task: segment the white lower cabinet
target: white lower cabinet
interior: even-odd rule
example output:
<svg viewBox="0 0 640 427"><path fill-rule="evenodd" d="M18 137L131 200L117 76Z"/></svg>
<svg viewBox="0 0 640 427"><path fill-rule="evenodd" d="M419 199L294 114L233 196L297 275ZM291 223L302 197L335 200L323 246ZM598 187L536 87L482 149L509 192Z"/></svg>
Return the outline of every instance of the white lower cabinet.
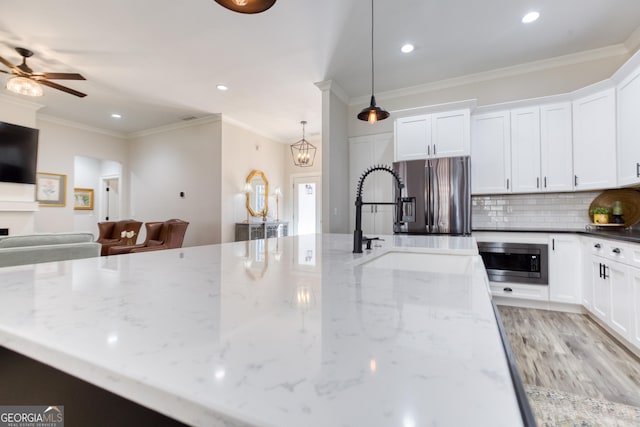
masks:
<svg viewBox="0 0 640 427"><path fill-rule="evenodd" d="M588 239L584 247L590 263L591 276L586 278L583 290L583 306L619 335L633 343L640 348L640 335L639 329L640 303L635 293L640 293L640 269L629 264L634 261L629 255L633 249L632 245L596 239ZM585 303L591 296L590 304ZM591 294L587 294L590 290Z"/></svg>
<svg viewBox="0 0 640 427"><path fill-rule="evenodd" d="M556 234L549 237L549 297L550 301L563 303L580 304L582 297L582 277L581 246L579 237L571 234Z"/></svg>
<svg viewBox="0 0 640 427"><path fill-rule="evenodd" d="M597 317L606 322L607 322L609 318L611 301L610 292L610 281L603 275L603 271L606 266L604 262L607 260L597 256L592 256L591 262L592 266L593 293L592 304L592 311Z"/></svg>
<svg viewBox="0 0 640 427"><path fill-rule="evenodd" d="M631 327L629 340L637 347L640 348L640 269L631 268L629 276L632 296L631 307Z"/></svg>
<svg viewBox="0 0 640 427"><path fill-rule="evenodd" d="M605 267L607 279L610 283L610 295L611 299L610 312L610 326L623 337L629 338L631 326L631 311L632 307L631 300L632 295L631 290L631 284L629 280L629 273L630 267L614 262L607 262Z"/></svg>

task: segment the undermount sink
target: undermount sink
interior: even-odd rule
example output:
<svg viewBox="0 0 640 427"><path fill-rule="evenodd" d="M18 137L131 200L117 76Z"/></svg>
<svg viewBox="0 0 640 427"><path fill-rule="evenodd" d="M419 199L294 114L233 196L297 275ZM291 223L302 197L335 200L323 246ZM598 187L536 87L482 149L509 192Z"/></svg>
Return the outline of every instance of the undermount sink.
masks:
<svg viewBox="0 0 640 427"><path fill-rule="evenodd" d="M467 255L441 254L399 251L390 251L360 265L364 268L373 268L416 271L438 273L461 274L469 272L473 261L473 257Z"/></svg>

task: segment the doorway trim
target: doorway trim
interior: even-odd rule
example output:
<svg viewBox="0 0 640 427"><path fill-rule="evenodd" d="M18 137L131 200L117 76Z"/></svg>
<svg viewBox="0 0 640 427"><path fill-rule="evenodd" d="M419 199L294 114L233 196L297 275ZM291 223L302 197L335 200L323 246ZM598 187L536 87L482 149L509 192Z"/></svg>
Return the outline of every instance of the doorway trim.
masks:
<svg viewBox="0 0 640 427"><path fill-rule="evenodd" d="M291 196L292 227L293 233L297 233L297 227L295 206L297 206L296 199L297 197L295 189L295 180L299 178L317 178L319 185L317 189L316 202L317 203L316 208L317 216L316 229L317 233L322 233L323 224L322 223L322 173L318 172L311 172L307 173L295 173L289 175L290 179L289 188L291 191Z"/></svg>
<svg viewBox="0 0 640 427"><path fill-rule="evenodd" d="M100 177L100 215L99 222L106 220L107 208L108 204L106 194L107 182L117 178L120 189L118 192L117 201L118 199L118 210L117 215L110 215L109 222L116 218L120 219L122 211L122 177L118 174L113 175L104 175Z"/></svg>

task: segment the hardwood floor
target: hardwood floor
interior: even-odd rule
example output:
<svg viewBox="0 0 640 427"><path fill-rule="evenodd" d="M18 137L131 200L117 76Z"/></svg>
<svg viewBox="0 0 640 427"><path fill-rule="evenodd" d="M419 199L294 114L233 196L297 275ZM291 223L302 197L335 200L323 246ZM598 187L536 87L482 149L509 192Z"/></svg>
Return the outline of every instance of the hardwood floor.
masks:
<svg viewBox="0 0 640 427"><path fill-rule="evenodd" d="M523 383L562 391L591 398L603 399L640 408L640 360L621 346L618 342L585 315L505 306L498 306L505 330L509 339Z"/></svg>

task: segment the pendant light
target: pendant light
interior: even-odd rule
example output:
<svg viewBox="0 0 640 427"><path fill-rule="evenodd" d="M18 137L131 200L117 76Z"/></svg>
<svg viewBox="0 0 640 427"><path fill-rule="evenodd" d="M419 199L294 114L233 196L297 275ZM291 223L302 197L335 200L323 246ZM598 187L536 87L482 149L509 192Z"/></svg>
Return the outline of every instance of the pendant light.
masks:
<svg viewBox="0 0 640 427"><path fill-rule="evenodd" d="M276 0L214 0L219 4L224 7L228 9L239 13L250 14L254 14L263 12L267 10L273 6Z"/></svg>
<svg viewBox="0 0 640 427"><path fill-rule="evenodd" d="M312 166L314 161L317 149L315 146L307 141L304 136L304 127L307 122L305 121L301 121L303 132L303 138L299 141L291 145L290 147L293 160L295 166L304 167L308 167Z"/></svg>
<svg viewBox="0 0 640 427"><path fill-rule="evenodd" d="M389 117L389 113L381 107L376 106L376 102L374 94L374 18L373 0L371 0L371 71L372 79L371 77L372 93L369 107L363 109L357 116L359 120L367 121L372 124L376 123L379 120L383 120Z"/></svg>

